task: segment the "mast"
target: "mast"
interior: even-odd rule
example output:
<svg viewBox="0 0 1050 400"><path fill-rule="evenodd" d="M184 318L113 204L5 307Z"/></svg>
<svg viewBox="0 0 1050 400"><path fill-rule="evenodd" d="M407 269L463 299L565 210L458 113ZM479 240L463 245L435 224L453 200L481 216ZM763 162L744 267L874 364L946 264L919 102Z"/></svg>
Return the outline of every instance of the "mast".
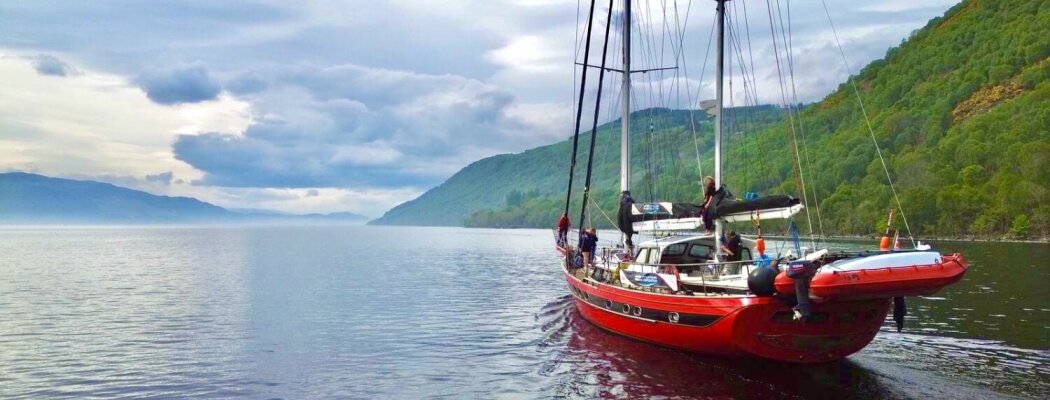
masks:
<svg viewBox="0 0 1050 400"><path fill-rule="evenodd" d="M630 122L630 94L631 76L630 61L631 53L630 49L631 15L631 0L624 0L623 35L623 57L622 90L621 96L622 100L621 137L621 166L620 171L621 177L620 181L621 191L625 191L629 190L629 169L630 153L629 148L630 140L629 136Z"/></svg>
<svg viewBox="0 0 1050 400"><path fill-rule="evenodd" d="M716 190L721 189L722 185L722 149L723 123L723 94L724 62L723 58L724 52L724 38L725 4L726 0L715 0L717 3L718 33L718 42L716 68L716 119L714 169L715 173L714 177ZM716 219L715 224L715 237L717 253L721 254L721 247L719 241L722 236L723 227L720 219Z"/></svg>

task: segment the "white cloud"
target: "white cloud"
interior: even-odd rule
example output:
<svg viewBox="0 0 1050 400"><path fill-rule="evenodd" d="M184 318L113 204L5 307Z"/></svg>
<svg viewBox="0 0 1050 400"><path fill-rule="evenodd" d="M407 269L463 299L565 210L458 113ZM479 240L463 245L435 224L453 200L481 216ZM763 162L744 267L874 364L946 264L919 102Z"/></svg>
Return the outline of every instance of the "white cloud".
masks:
<svg viewBox="0 0 1050 400"><path fill-rule="evenodd" d="M74 76L58 77L38 74L25 58L14 56L1 56L0 61L0 76L5 76L5 86L0 92L0 162L0 168L37 170L49 174L69 174L80 173L144 175L161 171L175 171L178 178L193 178L199 176L198 172L173 158L170 146L177 132L190 130L206 129L223 132L239 132L250 123L249 104L226 96L215 101L175 107L167 107L153 104L138 87L119 76L77 68L81 72Z"/></svg>
<svg viewBox="0 0 1050 400"><path fill-rule="evenodd" d="M490 51L485 58L506 68L520 69L525 71L538 73L556 71L564 67L560 62L564 57L560 57L556 49L549 46L542 37L534 35L527 35L512 38L510 42L503 47Z"/></svg>
<svg viewBox="0 0 1050 400"><path fill-rule="evenodd" d="M377 217L387 210L391 204L398 204L416 197L424 191L418 188L410 187L391 189L298 188L294 189L259 188L231 188L208 186L195 186L186 185L169 188L165 194L188 196L194 197L226 208L243 208L273 210L296 214L317 213L352 212L370 217Z"/></svg>

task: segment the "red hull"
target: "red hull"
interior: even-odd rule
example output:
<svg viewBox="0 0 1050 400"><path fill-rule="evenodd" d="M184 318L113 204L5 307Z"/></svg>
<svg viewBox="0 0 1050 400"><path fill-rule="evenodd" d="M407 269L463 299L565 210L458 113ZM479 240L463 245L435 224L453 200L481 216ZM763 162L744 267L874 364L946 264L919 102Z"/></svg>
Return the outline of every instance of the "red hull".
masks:
<svg viewBox="0 0 1050 400"><path fill-rule="evenodd" d="M572 290L577 308L582 316L603 329L629 337L663 346L701 353L731 357L753 357L800 363L826 362L841 359L862 349L874 338L885 318L889 304L888 298L813 305L811 322L793 322L791 305L778 298L747 296L723 296L717 297L672 295L643 292L592 282L583 282L565 270L565 277ZM672 322L672 315L678 317L678 322Z"/></svg>
<svg viewBox="0 0 1050 400"><path fill-rule="evenodd" d="M960 280L966 271L967 263L960 254L943 256L939 264L840 272L820 273L813 277L810 287L810 296L819 301L840 300L856 300L895 297L932 295L943 288ZM790 279L783 272L776 277L775 284L778 293L794 295L794 280Z"/></svg>

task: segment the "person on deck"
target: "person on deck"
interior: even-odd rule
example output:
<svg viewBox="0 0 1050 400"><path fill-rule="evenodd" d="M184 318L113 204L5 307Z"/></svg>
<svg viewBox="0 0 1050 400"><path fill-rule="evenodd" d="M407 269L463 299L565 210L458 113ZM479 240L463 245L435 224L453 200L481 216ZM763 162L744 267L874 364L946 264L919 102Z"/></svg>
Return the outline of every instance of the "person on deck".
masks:
<svg viewBox="0 0 1050 400"><path fill-rule="evenodd" d="M598 240L594 227L589 229L581 232L581 235L579 243L580 250L583 254L584 264L586 266L593 266L593 262Z"/></svg>
<svg viewBox="0 0 1050 400"><path fill-rule="evenodd" d="M726 240L722 248L727 255L726 261L741 261L742 257L742 245L740 236L735 233L735 231L730 231Z"/></svg>
<svg viewBox="0 0 1050 400"><path fill-rule="evenodd" d="M630 191L624 190L621 195L620 206L618 212L618 227L625 236L625 246L628 254L633 256L633 247L632 236L636 233L633 229L633 225L631 219L631 214L634 201L631 196Z"/></svg>
<svg viewBox="0 0 1050 400"><path fill-rule="evenodd" d="M704 197L702 207L701 216L705 229L705 233L709 234L713 232L714 228L714 222L710 215L711 209L713 207L714 197L716 191L714 178L710 176L705 176L702 181L704 188Z"/></svg>
<svg viewBox="0 0 1050 400"><path fill-rule="evenodd" d="M567 234L569 230L570 226L570 221L567 213L563 213L558 221L557 226L557 242L558 246L563 247L567 247Z"/></svg>

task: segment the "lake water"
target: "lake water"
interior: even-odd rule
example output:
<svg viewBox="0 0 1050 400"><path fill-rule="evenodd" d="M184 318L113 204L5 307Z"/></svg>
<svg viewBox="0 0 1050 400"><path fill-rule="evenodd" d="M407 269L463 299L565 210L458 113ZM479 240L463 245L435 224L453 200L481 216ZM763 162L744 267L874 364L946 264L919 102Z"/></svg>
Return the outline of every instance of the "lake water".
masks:
<svg viewBox="0 0 1050 400"><path fill-rule="evenodd" d="M722 360L655 347L601 331L578 316L569 298L548 231L336 226L330 227L190 227L0 228L0 399L72 398L578 398L611 397L716 398L1050 398L1050 244L935 243L935 249L964 252L972 266L963 281L930 298L910 299L905 333L895 333L888 323L870 346L845 361L817 366L800 366L751 360Z"/></svg>

